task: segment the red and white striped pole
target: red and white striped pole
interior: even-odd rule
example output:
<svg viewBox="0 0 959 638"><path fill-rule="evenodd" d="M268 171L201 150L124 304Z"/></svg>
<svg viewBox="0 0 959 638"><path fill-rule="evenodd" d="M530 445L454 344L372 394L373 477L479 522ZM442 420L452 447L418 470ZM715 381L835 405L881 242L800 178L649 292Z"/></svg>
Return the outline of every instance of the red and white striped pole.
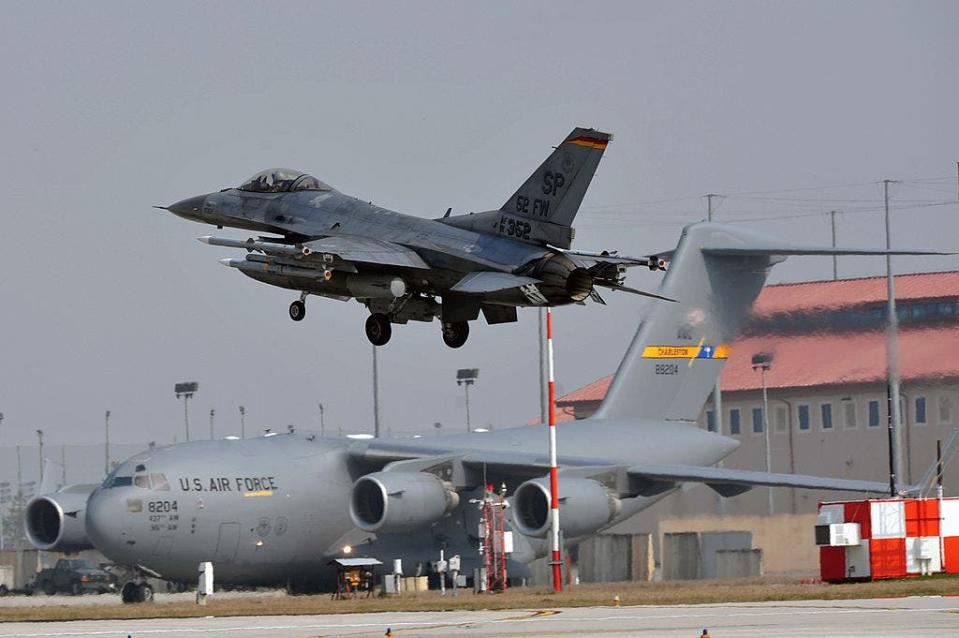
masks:
<svg viewBox="0 0 959 638"><path fill-rule="evenodd" d="M554 592L562 591L562 576L560 542L559 511L556 429L554 364L553 353L552 328L551 309L547 307L546 313L548 388L548 423L550 470L551 520L552 561Z"/></svg>

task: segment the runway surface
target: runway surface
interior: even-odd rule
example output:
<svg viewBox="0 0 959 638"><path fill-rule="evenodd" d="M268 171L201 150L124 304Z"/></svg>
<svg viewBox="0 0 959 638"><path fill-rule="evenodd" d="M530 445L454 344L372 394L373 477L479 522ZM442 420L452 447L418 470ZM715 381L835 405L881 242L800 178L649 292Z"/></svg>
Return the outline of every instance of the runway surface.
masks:
<svg viewBox="0 0 959 638"><path fill-rule="evenodd" d="M747 604L609 608L605 607L559 609L544 611L414 612L312 616L288 616L89 621L0 624L0 638L78 637L189 638L229 635L233 638L348 636L354 637L383 636L389 626L396 638L457 636L480 637L545 636L607 636L618 637L653 636L696 638L708 627L711 638L789 636L841 637L846 636L920 636L924 638L959 636L959 598L914 597L897 599L829 601L807 601Z"/></svg>

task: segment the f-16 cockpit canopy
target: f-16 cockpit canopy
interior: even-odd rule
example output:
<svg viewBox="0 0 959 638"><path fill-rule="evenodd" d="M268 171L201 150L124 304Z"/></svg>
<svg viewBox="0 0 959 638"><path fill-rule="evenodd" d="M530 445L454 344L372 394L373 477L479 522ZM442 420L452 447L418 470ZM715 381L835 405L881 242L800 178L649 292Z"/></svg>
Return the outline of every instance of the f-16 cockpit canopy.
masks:
<svg viewBox="0 0 959 638"><path fill-rule="evenodd" d="M312 176L299 171L281 168L274 168L259 172L237 188L244 191L264 193L272 193L302 191L328 191L332 188Z"/></svg>

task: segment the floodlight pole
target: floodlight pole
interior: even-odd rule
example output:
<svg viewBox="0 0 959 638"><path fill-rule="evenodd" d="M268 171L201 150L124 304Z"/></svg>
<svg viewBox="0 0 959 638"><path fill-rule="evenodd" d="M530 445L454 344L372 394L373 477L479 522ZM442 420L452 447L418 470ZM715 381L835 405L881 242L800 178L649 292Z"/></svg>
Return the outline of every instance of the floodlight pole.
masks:
<svg viewBox="0 0 959 638"><path fill-rule="evenodd" d="M110 421L111 411L106 409L105 414L105 475L109 475L110 471Z"/></svg>
<svg viewBox="0 0 959 638"><path fill-rule="evenodd" d="M324 415L325 411L322 403L318 403L318 405L320 416L320 436L323 437L325 436L325 422Z"/></svg>
<svg viewBox="0 0 959 638"><path fill-rule="evenodd" d="M210 440L214 440L214 425L215 409L211 408L209 413L210 421Z"/></svg>
<svg viewBox="0 0 959 638"><path fill-rule="evenodd" d="M198 384L194 382L175 383L175 395L178 399L182 396L184 400L184 417L186 441L190 442L190 431L188 413L188 400L192 398L194 394L198 389Z"/></svg>
<svg viewBox="0 0 959 638"><path fill-rule="evenodd" d="M771 473L771 459L770 438L768 414L768 397L766 375L771 366L769 359L763 359L761 362L753 364L754 370L759 369L761 376L762 393L763 403L763 426L765 449L765 469L767 473ZM768 509L768 514L773 515L774 511L773 492L771 487L767 487Z"/></svg>
<svg viewBox="0 0 959 638"><path fill-rule="evenodd" d="M43 450L44 443L43 436L43 432L41 429L37 429L36 432L38 440L39 455L40 471L40 481L41 487L43 483L44 473Z"/></svg>
<svg viewBox="0 0 959 638"><path fill-rule="evenodd" d="M903 474L903 464L901 454L901 429L899 364L898 343L898 320L896 312L894 279L891 264L891 255L886 254L887 296L887 319L886 344L888 383L888 400L890 452L890 496L897 496L897 485ZM896 181L887 179L883 180L886 242L886 249L891 251L891 239L889 205L889 185Z"/></svg>
<svg viewBox="0 0 959 638"><path fill-rule="evenodd" d="M245 407L241 405L242 406L238 406L238 410L240 415L241 431L241 438L245 440Z"/></svg>
<svg viewBox="0 0 959 638"><path fill-rule="evenodd" d="M547 307L546 316L547 363L548 375L548 427L549 439L551 514L552 569L553 577L553 587L556 592L562 591L562 561L560 543L559 503L557 457L555 401L555 387L552 333L552 316L551 309Z"/></svg>
<svg viewBox="0 0 959 638"><path fill-rule="evenodd" d="M380 420L379 394L378 377L377 345L372 346L372 363L373 385L373 400L374 422L374 438L380 438L381 429Z"/></svg>

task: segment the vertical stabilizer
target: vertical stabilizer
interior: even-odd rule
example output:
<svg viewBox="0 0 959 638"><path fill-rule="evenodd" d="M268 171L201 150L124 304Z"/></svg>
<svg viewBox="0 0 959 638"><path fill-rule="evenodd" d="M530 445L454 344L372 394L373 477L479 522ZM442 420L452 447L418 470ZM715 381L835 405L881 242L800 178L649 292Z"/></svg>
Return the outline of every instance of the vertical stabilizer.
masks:
<svg viewBox="0 0 959 638"><path fill-rule="evenodd" d="M765 281L770 267L783 257L764 255L717 256L703 251L712 248L737 248L769 244L769 238L739 227L710 223L686 226L660 289L661 294L676 299L679 303L652 303L647 317L640 326L617 371L596 418L643 418L692 422L696 420L730 352L730 345L740 332L749 312Z"/></svg>
<svg viewBox="0 0 959 638"><path fill-rule="evenodd" d="M573 221L608 143L613 135L592 129L575 128L567 137L521 186L499 210L503 212L538 221L569 227Z"/></svg>

